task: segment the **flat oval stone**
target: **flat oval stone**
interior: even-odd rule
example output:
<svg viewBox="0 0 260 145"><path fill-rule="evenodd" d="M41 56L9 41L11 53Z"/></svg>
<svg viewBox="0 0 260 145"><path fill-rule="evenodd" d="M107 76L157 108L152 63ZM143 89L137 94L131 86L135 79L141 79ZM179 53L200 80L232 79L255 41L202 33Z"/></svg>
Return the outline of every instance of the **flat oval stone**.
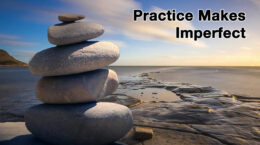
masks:
<svg viewBox="0 0 260 145"><path fill-rule="evenodd" d="M60 14L58 17L59 20L63 22L72 22L86 18L84 17L86 16L79 14Z"/></svg>
<svg viewBox="0 0 260 145"><path fill-rule="evenodd" d="M103 34L104 33L104 29L102 25L94 23L88 22L75 22L71 23L65 23L57 24L53 26L49 27L48 32L48 38L49 42L55 45L65 45L72 44L95 38Z"/></svg>
<svg viewBox="0 0 260 145"><path fill-rule="evenodd" d="M40 79L37 85L36 94L39 100L45 103L55 104L74 103L81 103L95 101L100 98L102 98L113 93L117 88L119 83L117 75L113 70L101 69L97 70L83 73L74 75L61 76L49 77L44 77Z"/></svg>
<svg viewBox="0 0 260 145"><path fill-rule="evenodd" d="M132 113L128 108L122 105L111 103L100 102L98 103L94 103L67 105L53 105L43 104L35 106L26 111L24 116L25 120L26 126L31 133L36 137L46 142L59 145L99 145L108 144L118 140L124 136L131 128L133 123Z"/></svg>
<svg viewBox="0 0 260 145"><path fill-rule="evenodd" d="M72 45L61 46L57 47L53 47L39 52L33 56L29 63L29 68L32 74L36 75L47 76L54 76L74 74L89 71L95 70L109 65L117 60L120 54L119 48L111 42L101 41L99 42L84 42Z"/></svg>

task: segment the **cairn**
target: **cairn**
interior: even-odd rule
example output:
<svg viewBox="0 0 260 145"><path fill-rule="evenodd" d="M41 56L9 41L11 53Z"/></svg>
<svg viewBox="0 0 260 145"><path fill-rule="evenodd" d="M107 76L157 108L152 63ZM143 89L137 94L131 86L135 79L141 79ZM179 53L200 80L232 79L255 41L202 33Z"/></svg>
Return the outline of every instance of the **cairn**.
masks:
<svg viewBox="0 0 260 145"><path fill-rule="evenodd" d="M48 38L49 42L58 46L49 48L35 54L29 63L29 68L32 74L43 76L37 84L36 95L43 104L37 105L32 107L26 111L25 116L26 128L36 137L44 141L52 144L67 145L100 145L112 143L120 139L132 128L133 120L131 111L125 106L113 103L103 102L97 102L97 100L111 94L117 89L119 82L116 72L109 69L101 69L118 60L120 54L119 49L115 44L105 41L85 41L98 37L104 33L104 27L98 24L79 20L84 19L85 15L69 14L63 14L58 16L59 20L63 22L52 26L48 29Z"/></svg>

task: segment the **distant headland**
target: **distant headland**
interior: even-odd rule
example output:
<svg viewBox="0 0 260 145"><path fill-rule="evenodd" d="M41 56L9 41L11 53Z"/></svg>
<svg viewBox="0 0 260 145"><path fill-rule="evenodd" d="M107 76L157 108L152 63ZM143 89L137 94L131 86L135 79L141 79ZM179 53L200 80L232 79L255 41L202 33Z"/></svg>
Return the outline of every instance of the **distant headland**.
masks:
<svg viewBox="0 0 260 145"><path fill-rule="evenodd" d="M3 66L27 66L27 64L14 58L14 57L8 54L8 52L4 51L6 50L0 49L0 67Z"/></svg>

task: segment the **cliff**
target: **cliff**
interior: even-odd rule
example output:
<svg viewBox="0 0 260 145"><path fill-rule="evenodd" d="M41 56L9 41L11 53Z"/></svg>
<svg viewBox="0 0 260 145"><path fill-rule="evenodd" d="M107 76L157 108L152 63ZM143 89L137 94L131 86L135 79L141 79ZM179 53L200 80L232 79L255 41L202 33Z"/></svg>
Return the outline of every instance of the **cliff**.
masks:
<svg viewBox="0 0 260 145"><path fill-rule="evenodd" d="M4 50L0 49L0 66L27 66L27 64L23 62L16 59L10 55Z"/></svg>

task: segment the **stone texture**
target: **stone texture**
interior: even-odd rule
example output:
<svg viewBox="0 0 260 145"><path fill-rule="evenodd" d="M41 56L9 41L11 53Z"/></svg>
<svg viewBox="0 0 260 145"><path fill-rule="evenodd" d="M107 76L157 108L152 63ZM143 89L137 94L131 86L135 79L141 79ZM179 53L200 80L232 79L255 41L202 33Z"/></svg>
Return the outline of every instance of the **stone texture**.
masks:
<svg viewBox="0 0 260 145"><path fill-rule="evenodd" d="M153 130L150 128L139 127L135 127L135 129L134 138L139 141L142 141L150 139L153 137Z"/></svg>
<svg viewBox="0 0 260 145"><path fill-rule="evenodd" d="M60 14L58 17L59 20L63 22L72 22L86 18L84 17L86 16L79 14Z"/></svg>
<svg viewBox="0 0 260 145"><path fill-rule="evenodd" d="M59 104L66 103L82 103L86 102L95 101L98 99L108 95L114 92L117 88L119 83L117 75L113 70L101 69L96 70L88 72L74 75L61 76L49 77L44 77L39 81L37 86L36 93L38 99L45 103Z"/></svg>
<svg viewBox="0 0 260 145"><path fill-rule="evenodd" d="M104 33L104 29L102 25L94 23L88 22L74 22L72 23L65 23L57 24L53 26L49 27L48 32L48 38L49 42L55 45L66 45L80 42L98 37Z"/></svg>
<svg viewBox="0 0 260 145"><path fill-rule="evenodd" d="M98 69L109 65L117 60L120 54L119 48L111 42L101 41L99 42L84 42L72 45L70 45L55 47L50 48L37 53L29 62L29 68L32 74L36 75L47 76L54 76L74 74L94 70Z"/></svg>
<svg viewBox="0 0 260 145"><path fill-rule="evenodd" d="M126 107L118 104L110 103L101 102L97 103L80 104L72 105L48 105L46 104L38 105L29 109L25 114L26 127L31 131L33 135L42 140L50 143L62 145L84 145L88 144L95 145L99 145L111 143L123 137L131 128L133 123L131 111Z"/></svg>

